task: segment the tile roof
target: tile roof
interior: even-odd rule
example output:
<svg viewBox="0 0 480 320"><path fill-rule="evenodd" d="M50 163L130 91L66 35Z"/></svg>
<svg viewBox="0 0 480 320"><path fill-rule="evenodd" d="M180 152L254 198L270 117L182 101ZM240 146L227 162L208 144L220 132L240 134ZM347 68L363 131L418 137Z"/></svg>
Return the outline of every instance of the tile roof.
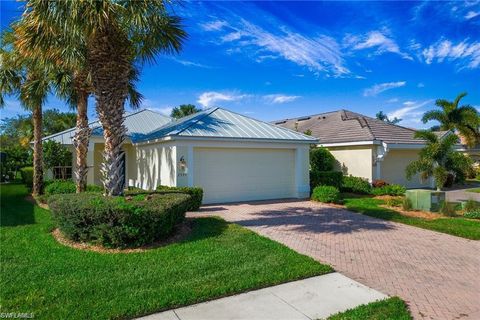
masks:
<svg viewBox="0 0 480 320"><path fill-rule="evenodd" d="M321 144L338 143L344 143L376 140L394 144L423 144L424 140L414 139L415 130L397 125L389 124L383 121L346 110L335 111L291 119L279 120L271 123L301 132L311 131L313 136L319 138ZM447 132L439 132L438 135L443 136Z"/></svg>
<svg viewBox="0 0 480 320"><path fill-rule="evenodd" d="M137 142L152 140L169 136L196 137L221 138L277 140L287 140L308 142L315 143L317 139L289 129L269 123L257 120L231 111L220 108L211 108L167 124L160 128L138 139Z"/></svg>

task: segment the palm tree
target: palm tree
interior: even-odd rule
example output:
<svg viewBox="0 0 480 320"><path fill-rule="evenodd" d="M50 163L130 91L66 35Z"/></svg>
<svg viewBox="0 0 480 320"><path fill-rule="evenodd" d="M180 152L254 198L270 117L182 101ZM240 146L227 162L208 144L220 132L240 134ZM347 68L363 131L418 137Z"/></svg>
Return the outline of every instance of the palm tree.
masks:
<svg viewBox="0 0 480 320"><path fill-rule="evenodd" d="M158 53L174 53L180 50L187 33L181 29L181 18L169 14L163 0L116 1L112 0L55 1L33 0L28 3L24 18L30 21L21 40L28 43L29 48L40 49L47 59L54 61L63 61L74 64L81 50L72 49L82 47L86 49L82 56L91 76L91 82L96 101L96 109L103 128L105 141L104 160L102 171L104 177L103 181L107 195L117 195L123 193L121 152L126 130L124 124L124 104L128 96L130 80L137 64L146 61L152 61ZM48 49L60 37L65 48L61 51Z"/></svg>
<svg viewBox="0 0 480 320"><path fill-rule="evenodd" d="M190 104L183 104L179 106L172 109L170 117L177 119L193 114L194 114L202 110L199 109L195 107L197 106Z"/></svg>
<svg viewBox="0 0 480 320"><path fill-rule="evenodd" d="M21 55L16 51L12 49L12 43L14 38L12 32L7 32L2 35L1 63L0 80L1 95L0 103L4 103L3 95L8 94L16 94L24 108L32 111L33 133L33 164L34 170L32 195L39 195L43 194L43 167L42 126L42 108L45 102L50 89L51 81L51 66L46 65L37 60L27 58Z"/></svg>
<svg viewBox="0 0 480 320"><path fill-rule="evenodd" d="M469 170L464 166L468 164L458 161L457 154L460 154L454 150L454 146L459 142L459 138L454 134L450 134L443 138L439 138L435 133L427 130L423 130L415 132L415 138L425 140L427 145L419 152L419 159L409 164L406 169L406 175L409 180L419 172L422 179L425 180L431 177L434 177L437 190L441 190L447 179L449 172L456 172Z"/></svg>
<svg viewBox="0 0 480 320"><path fill-rule="evenodd" d="M432 110L425 113L422 119L423 123L433 120L440 122L440 130L446 130L454 132L457 131L460 135L464 137L469 147L473 147L478 140L479 136L480 116L477 110L473 107L469 105L465 105L459 106L461 99L465 97L468 93L461 93L456 97L454 101L450 101L442 99L438 99L434 104L441 109L439 110Z"/></svg>

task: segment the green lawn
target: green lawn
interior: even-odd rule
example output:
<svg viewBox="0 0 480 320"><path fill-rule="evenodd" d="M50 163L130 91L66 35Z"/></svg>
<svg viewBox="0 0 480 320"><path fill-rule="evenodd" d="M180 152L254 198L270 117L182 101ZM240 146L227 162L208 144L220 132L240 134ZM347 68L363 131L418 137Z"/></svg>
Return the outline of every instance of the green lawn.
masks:
<svg viewBox="0 0 480 320"><path fill-rule="evenodd" d="M472 189L468 189L465 191L469 192L480 193L480 188L476 188Z"/></svg>
<svg viewBox="0 0 480 320"><path fill-rule="evenodd" d="M357 198L345 198L345 204L347 209L373 217L402 223L422 228L445 233L469 239L480 240L480 221L474 221L458 217L448 217L432 220L427 220L422 218L410 217L404 216L393 210L380 207L380 205L386 203L382 200L366 197L359 197Z"/></svg>
<svg viewBox="0 0 480 320"><path fill-rule="evenodd" d="M244 291L331 272L331 268L237 225L227 223L223 220L214 218L200 218L195 220L192 233L185 241L142 253L112 254L89 252L69 248L57 243L49 232L54 228L49 211L35 206L24 200L27 193L23 185L1 185L1 265L0 284L1 312L33 312L35 318L54 319L90 319L127 318L211 299Z"/></svg>
<svg viewBox="0 0 480 320"><path fill-rule="evenodd" d="M329 320L366 320L364 319L373 320L408 320L412 319L405 302L397 297L393 297L385 300L375 302L365 305L360 306L332 316L327 319Z"/></svg>

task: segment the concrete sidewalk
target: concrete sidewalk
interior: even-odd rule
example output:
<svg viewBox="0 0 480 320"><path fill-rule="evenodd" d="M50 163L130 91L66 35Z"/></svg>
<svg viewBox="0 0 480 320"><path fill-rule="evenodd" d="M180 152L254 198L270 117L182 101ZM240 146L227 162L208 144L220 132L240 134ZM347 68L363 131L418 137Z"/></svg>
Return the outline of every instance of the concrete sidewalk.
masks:
<svg viewBox="0 0 480 320"><path fill-rule="evenodd" d="M260 319L264 320L271 319L292 319L322 319L339 312L367 303L387 298L387 296L373 289L367 287L338 273L332 273L325 275L319 276L266 288L207 302L150 315L139 319L146 320L204 320L226 319L230 320L251 319Z"/></svg>

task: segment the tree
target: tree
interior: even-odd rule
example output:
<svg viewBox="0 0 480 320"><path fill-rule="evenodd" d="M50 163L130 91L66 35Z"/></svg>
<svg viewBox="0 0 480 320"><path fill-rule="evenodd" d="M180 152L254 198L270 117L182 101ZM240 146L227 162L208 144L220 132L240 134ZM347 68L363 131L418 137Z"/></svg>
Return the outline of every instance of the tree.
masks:
<svg viewBox="0 0 480 320"><path fill-rule="evenodd" d="M389 124L393 124L393 125L397 124L403 120L396 117L392 118L394 119L389 119L389 118L383 111L379 111L376 115L376 117L377 119L385 122Z"/></svg>
<svg viewBox="0 0 480 320"><path fill-rule="evenodd" d="M415 132L415 138L425 140L427 145L419 152L419 159L409 164L406 169L406 175L409 180L419 172L423 180L434 177L437 190L441 190L447 179L449 173L456 174L462 173L465 174L469 171L471 163L465 160L463 155L454 150L454 146L459 142L459 138L454 134L450 134L440 139L435 133L425 130Z"/></svg>
<svg viewBox="0 0 480 320"><path fill-rule="evenodd" d="M123 193L122 174L122 147L126 131L124 124L124 104L127 98L130 80L134 69L140 63L153 60L158 53L174 53L180 50L187 33L181 29L181 19L169 13L164 0L115 1L111 0L59 1L52 2L40 0L32 0L28 3L25 15L30 22L30 26L26 28L21 41L29 43L28 48L37 48L53 61L75 61L80 51L85 63L89 68L98 116L103 128L105 143L103 169L103 182L108 195L117 195ZM49 46L56 43L57 39L62 39L64 50L49 50ZM80 47L85 48L85 52L73 49ZM38 33L40 27L42 32Z"/></svg>
<svg viewBox="0 0 480 320"><path fill-rule="evenodd" d="M202 109L198 109L195 105L189 104L183 104L179 106L174 108L173 109L170 116L175 119L178 119L198 112Z"/></svg>
<svg viewBox="0 0 480 320"><path fill-rule="evenodd" d="M440 130L446 130L459 133L460 135L464 137L469 147L473 147L479 139L480 116L477 110L473 107L469 105L465 105L459 106L460 101L468 94L466 93L461 93L456 97L454 101L449 101L442 99L436 100L435 105L441 110L432 110L425 113L422 118L423 124L433 120L440 122Z"/></svg>
<svg viewBox="0 0 480 320"><path fill-rule="evenodd" d="M33 128L33 164L34 170L32 195L38 195L43 194L43 171L42 148L42 109L50 90L52 71L50 66L36 59L27 58L14 49L13 45L14 37L11 32L6 32L2 35L1 56L0 87L1 91L1 95L0 103L4 103L3 96L7 94L13 94L17 95L23 107L32 112Z"/></svg>

